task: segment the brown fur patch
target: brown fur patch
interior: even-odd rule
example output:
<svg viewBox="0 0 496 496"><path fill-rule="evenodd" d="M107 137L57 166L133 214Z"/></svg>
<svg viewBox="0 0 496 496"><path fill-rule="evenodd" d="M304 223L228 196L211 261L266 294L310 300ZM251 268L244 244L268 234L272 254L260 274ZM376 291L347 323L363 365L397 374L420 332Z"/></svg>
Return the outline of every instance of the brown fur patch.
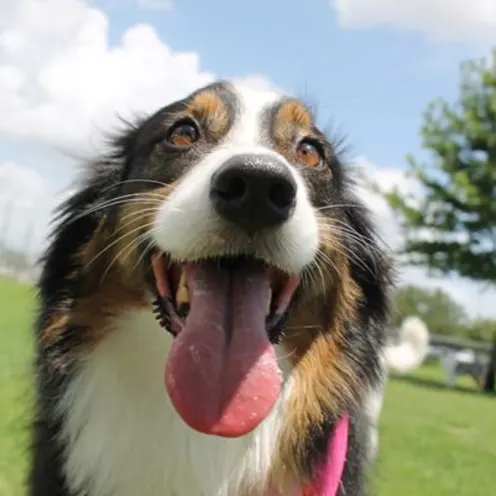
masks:
<svg viewBox="0 0 496 496"><path fill-rule="evenodd" d="M175 187L174 183L143 193L140 199L136 198L120 207L116 223L110 231L105 218L103 219L92 238L84 247L81 253L84 270L88 273L88 277L96 283L104 281L109 274L118 273L123 284L130 287L139 287L143 285L143 276L140 264L144 261L143 250L149 248L147 235L153 224L154 215Z"/></svg>
<svg viewBox="0 0 496 496"><path fill-rule="evenodd" d="M80 333L78 337L72 335L71 337L77 345L72 347L62 355L52 362L52 366L58 369L64 369L76 360L82 358L94 348L106 335L111 319L117 316L124 309L142 308L148 305L141 291L136 291L124 286L121 282L115 279L109 279L96 291L90 295L76 300L72 304L70 309L54 314L42 331L40 338L40 343L43 347L48 348L62 342L65 334L75 332Z"/></svg>
<svg viewBox="0 0 496 496"><path fill-rule="evenodd" d="M116 317L124 309L137 309L145 307L149 304L145 299L141 288L135 290L124 285L119 279L112 277L102 286L100 290L91 295L76 302L72 313L72 320L77 323L91 330L91 339L89 343L92 346L99 342L105 335L110 320Z"/></svg>
<svg viewBox="0 0 496 496"><path fill-rule="evenodd" d="M127 282L134 285L143 283L140 262L143 262L143 250L148 249L149 238L148 233L153 226L154 218L157 212L174 188L174 184L154 189L148 193L144 193L142 201L128 203L121 208L117 225L114 234L117 241L113 250L115 263Z"/></svg>
<svg viewBox="0 0 496 496"><path fill-rule="evenodd" d="M219 96L213 90L208 90L199 93L190 100L187 105L187 111L197 119L202 122L208 133L213 139L218 140L224 136L229 127L229 116L227 107Z"/></svg>
<svg viewBox="0 0 496 496"><path fill-rule="evenodd" d="M297 100L290 99L282 103L274 118L272 128L272 133L276 149L290 161L294 161L294 147L297 140L303 137L312 135L313 121L313 116L304 104Z"/></svg>
<svg viewBox="0 0 496 496"><path fill-rule="evenodd" d="M329 234L329 224L321 218L321 253L334 263L334 267L321 267L322 277L316 272L314 281L310 282L305 298L299 303L286 327L286 334L282 343L293 366L293 390L288 402L284 425L278 441L278 452L272 468L273 480L284 487L285 481L293 480L295 476L302 485L306 483L302 464L305 454L305 443L310 429L321 424L324 420L325 412L339 412L344 404L354 401L356 392L360 387L345 355L342 350L345 343L343 332L344 321L353 321L356 315L357 303L361 295L360 290L351 277L347 258L339 248L339 237L335 236L333 241Z"/></svg>
<svg viewBox="0 0 496 496"><path fill-rule="evenodd" d="M107 333L110 321L124 309L143 308L149 304L144 298L145 280L143 269L143 242L145 233L150 229L154 214L173 189L173 184L143 194L142 201L133 201L122 206L118 214L117 221L110 231L105 218L101 221L90 240L85 244L76 257L81 266L82 281L84 281L84 296L71 301L65 301L62 308L51 317L41 333L40 340L43 347L50 347L64 339L64 334L76 328L83 334L77 342L81 344L61 358L55 366L64 367L89 352Z"/></svg>
<svg viewBox="0 0 496 496"><path fill-rule="evenodd" d="M43 344L48 345L56 342L59 338L61 334L66 329L70 322L69 312L65 313L61 311L60 313L57 313L51 316L47 323L42 330L40 336L40 340Z"/></svg>
<svg viewBox="0 0 496 496"><path fill-rule="evenodd" d="M301 101L297 100L289 99L281 105L276 116L276 126L278 127L284 125L284 123L292 124L305 129L310 129L313 124L313 117L311 113L305 105Z"/></svg>

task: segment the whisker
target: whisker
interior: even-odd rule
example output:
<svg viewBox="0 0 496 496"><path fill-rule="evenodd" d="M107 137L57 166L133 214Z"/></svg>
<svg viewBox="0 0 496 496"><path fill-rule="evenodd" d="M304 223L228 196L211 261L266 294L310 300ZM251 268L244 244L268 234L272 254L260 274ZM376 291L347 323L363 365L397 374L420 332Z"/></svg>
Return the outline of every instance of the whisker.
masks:
<svg viewBox="0 0 496 496"><path fill-rule="evenodd" d="M297 326L289 326L284 328L287 330L298 330L315 329L319 329L323 327L319 324L313 324L315 325Z"/></svg>
<svg viewBox="0 0 496 496"><path fill-rule="evenodd" d="M296 349L294 349L281 356L277 355L276 357L276 361L279 362L283 360L286 360L290 358L295 355L296 351Z"/></svg>
<svg viewBox="0 0 496 496"><path fill-rule="evenodd" d="M149 252L154 245L154 240L150 240L143 252L138 259L136 263L131 270L131 272L134 272L138 267L145 257Z"/></svg>
<svg viewBox="0 0 496 496"><path fill-rule="evenodd" d="M324 295L326 291L325 277L323 269L321 263L319 263L319 258L321 257L322 253L323 252L317 252L316 261L316 268L318 272L320 277L320 281L322 285L322 291Z"/></svg>
<svg viewBox="0 0 496 496"><path fill-rule="evenodd" d="M151 226L151 222L150 224L141 225L131 230L120 236L116 239L109 243L92 258L85 266L86 269L98 258L109 250L114 246L127 237L141 230Z"/></svg>
<svg viewBox="0 0 496 496"><path fill-rule="evenodd" d="M144 179L137 178L133 179L130 179L119 181L108 186L104 188L101 192L103 193L108 191L121 185L123 185L129 183L147 183L161 185L159 186L174 188L174 186L163 182L158 180L148 179Z"/></svg>
<svg viewBox="0 0 496 496"><path fill-rule="evenodd" d="M112 260L107 267L102 276L100 282L102 284L105 278L116 261L123 255L124 251L127 251L123 258L126 258L130 254L132 250L138 246L143 241L148 237L149 233L146 232L134 238L119 251Z"/></svg>
<svg viewBox="0 0 496 496"><path fill-rule="evenodd" d="M342 243L340 234L345 234L367 251L371 251L373 253L379 253L379 248L374 246L371 242L367 242L367 238L359 235L355 231L350 229L347 225L343 223L343 226L329 224L328 228L337 235L332 237L332 233L323 233L321 237L323 241L332 242L333 248L334 250L343 255L348 255L353 259L360 263L364 269L371 271L370 267L355 253L346 245ZM374 265L374 269L377 270L376 261L373 256L372 259ZM337 244L342 250L338 249Z"/></svg>
<svg viewBox="0 0 496 496"><path fill-rule="evenodd" d="M360 203L349 203L347 204L336 204L328 205L316 208L317 211L320 212L327 210L330 210L340 208L351 207L360 208L365 210L369 209L364 205Z"/></svg>
<svg viewBox="0 0 496 496"><path fill-rule="evenodd" d="M119 226L116 230L111 233L109 237L113 240L116 235L125 231L124 233L119 235L119 241L131 233L138 231L145 225L151 227L153 223L153 220L150 220L144 224L140 219L131 219Z"/></svg>
<svg viewBox="0 0 496 496"><path fill-rule="evenodd" d="M334 222L340 225L344 230L343 232L346 232L351 234L353 233L358 236L361 240L367 241L367 237L360 235L345 222L339 219L333 219L333 223ZM385 246L388 246L388 244L378 232L374 233L373 238L381 243ZM380 247L373 247L376 248L378 252L379 250L380 252ZM373 239L368 239L369 243L371 243Z"/></svg>
<svg viewBox="0 0 496 496"><path fill-rule="evenodd" d="M341 275L340 270L338 266L326 253L321 250L320 249L317 253L317 257L323 262L327 264L333 271L335 273L339 276Z"/></svg>
<svg viewBox="0 0 496 496"><path fill-rule="evenodd" d="M367 245L372 242L372 240L363 235L359 234L356 230L351 227L347 223L343 221L338 219L334 219L334 220L326 225L331 231L339 233L344 233L348 235L354 239Z"/></svg>
<svg viewBox="0 0 496 496"><path fill-rule="evenodd" d="M345 256L349 256L353 260L354 260L366 271L373 274L372 270L362 258L352 251L345 245L340 242L338 242L336 247L336 240L333 240L333 250L339 254ZM374 262L374 268L375 266L375 260Z"/></svg>
<svg viewBox="0 0 496 496"><path fill-rule="evenodd" d="M381 252L379 248L367 238L357 235L356 232L350 231L346 232L343 228L339 227L333 229L335 233L343 234L350 239L354 241L366 251L375 254L380 254ZM339 245L348 250L351 255L353 253L349 247L343 243L340 235L337 238ZM375 259L373 259L374 263L375 265Z"/></svg>
<svg viewBox="0 0 496 496"><path fill-rule="evenodd" d="M309 267L303 274L302 284L304 284L306 288L317 286L318 282L317 277L318 277L317 272ZM313 267L317 267L319 265L320 261L320 257L319 252L317 252Z"/></svg>
<svg viewBox="0 0 496 496"><path fill-rule="evenodd" d="M345 245L342 240L340 236L333 236L330 234L326 234L321 236L321 240L327 243L329 243L331 248L334 249L337 245L343 247L349 251L350 255L354 255L354 253L349 246ZM372 251L373 253L374 248L372 247L363 240L359 238L354 239L350 233L349 239L353 239L360 246L367 251ZM334 234L341 234L343 233L335 229Z"/></svg>
<svg viewBox="0 0 496 496"><path fill-rule="evenodd" d="M121 223L114 233L115 234L122 230L127 228L135 223L136 223L136 218L139 218L143 216L148 216L149 214L153 214L158 211L158 207L150 207L148 208L142 209L138 211L131 212L127 214L120 219ZM127 220L125 223L121 221Z"/></svg>
<svg viewBox="0 0 496 496"><path fill-rule="evenodd" d="M134 194L132 195L126 195L126 197L119 197L102 202L97 204L85 210L69 220L66 225L69 225L77 221L86 216L104 209L126 204L138 203L144 205L149 204L153 204L162 205L164 200L166 200L166 197L163 197L161 202L157 199L143 197L143 195Z"/></svg>

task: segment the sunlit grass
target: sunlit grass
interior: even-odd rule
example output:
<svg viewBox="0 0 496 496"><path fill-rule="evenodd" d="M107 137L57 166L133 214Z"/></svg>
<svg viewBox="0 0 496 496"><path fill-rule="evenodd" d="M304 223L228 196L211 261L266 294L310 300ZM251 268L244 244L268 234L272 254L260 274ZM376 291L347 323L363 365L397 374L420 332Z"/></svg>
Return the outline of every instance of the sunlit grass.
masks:
<svg viewBox="0 0 496 496"><path fill-rule="evenodd" d="M496 425L496 399L475 393L470 379L461 382L462 388L454 391L444 389L440 370L434 366L424 366L409 378L394 379L389 382L380 424L380 455L373 473L373 493L382 496L472 496L496 494ZM27 460L27 427L29 423L31 391L30 366L32 352L31 331L33 316L33 292L29 287L0 279L0 496L20 496L24 494L23 484Z"/></svg>

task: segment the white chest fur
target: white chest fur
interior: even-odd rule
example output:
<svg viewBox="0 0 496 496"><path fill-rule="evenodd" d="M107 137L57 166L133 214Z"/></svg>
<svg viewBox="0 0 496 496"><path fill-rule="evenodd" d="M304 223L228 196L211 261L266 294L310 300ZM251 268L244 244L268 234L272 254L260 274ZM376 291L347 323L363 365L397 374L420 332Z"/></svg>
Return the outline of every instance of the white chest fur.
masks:
<svg viewBox="0 0 496 496"><path fill-rule="evenodd" d="M255 484L264 479L271 459L280 425L283 417L284 399L280 400L269 416L255 431L241 438L227 439L203 435L187 427L176 413L165 393L163 379L165 358L172 338L157 325L150 311L142 311L120 318L115 327L82 366L80 372L70 385L61 405L65 418L64 435L69 444L65 468L71 488L77 492L87 487L91 496L235 496L242 481ZM286 381L283 398L287 398L290 384Z"/></svg>

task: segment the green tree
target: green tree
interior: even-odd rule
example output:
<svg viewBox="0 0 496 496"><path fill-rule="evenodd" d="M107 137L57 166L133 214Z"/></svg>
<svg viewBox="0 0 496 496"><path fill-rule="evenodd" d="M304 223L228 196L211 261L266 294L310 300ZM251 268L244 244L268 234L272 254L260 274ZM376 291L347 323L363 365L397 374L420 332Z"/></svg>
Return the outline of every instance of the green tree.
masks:
<svg viewBox="0 0 496 496"><path fill-rule="evenodd" d="M492 337L496 331L496 320L485 318L480 318L475 320L468 326L467 333L467 338L480 341L491 341Z"/></svg>
<svg viewBox="0 0 496 496"><path fill-rule="evenodd" d="M430 332L438 334L463 336L469 323L468 317L463 307L459 304L446 292L440 289L427 289L411 285L407 285L397 289L394 295L394 303L391 324L396 328L400 326L404 318L408 316L418 316L425 322L428 327Z"/></svg>
<svg viewBox="0 0 496 496"><path fill-rule="evenodd" d="M408 159L410 171L418 181L421 190L413 197L402 194L396 189L385 196L398 218L403 229L405 242L401 250L407 263L425 266L432 270L444 273L453 273L492 284L496 283L496 49L490 58L463 63L461 70L460 96L457 103L451 105L443 100L437 100L428 106L421 131L423 149L427 151L428 158L423 164L410 155Z"/></svg>

